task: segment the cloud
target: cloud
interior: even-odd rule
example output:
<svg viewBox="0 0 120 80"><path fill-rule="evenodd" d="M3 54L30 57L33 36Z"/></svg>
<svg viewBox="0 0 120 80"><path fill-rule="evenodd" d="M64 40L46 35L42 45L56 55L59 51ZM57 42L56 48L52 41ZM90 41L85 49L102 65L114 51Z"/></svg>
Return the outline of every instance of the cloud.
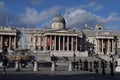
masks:
<svg viewBox="0 0 120 80"><path fill-rule="evenodd" d="M40 23L44 21L46 21L50 18L52 17L50 16L53 16L57 10L61 8L61 6L55 6L53 7L52 7L48 9L46 9L40 12L36 10L33 8L27 7L25 11L25 13L20 14L20 20L19 18L20 24L27 25L35 25Z"/></svg>
<svg viewBox="0 0 120 80"><path fill-rule="evenodd" d="M8 12L8 9L3 1L0 1L0 26L8 26L19 27L23 27L27 26L28 27L39 27L37 26L42 27L43 25L47 25L48 27L48 23L50 26L50 21L53 17L53 16L57 11L57 10L62 8L62 6L54 6L50 8L42 10L43 11L39 11L34 8L26 7L28 8L26 8L24 13L13 14L13 13ZM40 1L42 0L38 0Z"/></svg>
<svg viewBox="0 0 120 80"><path fill-rule="evenodd" d="M103 5L99 4L95 2L90 2L86 5L80 5L79 8L88 10L93 11L98 11L103 9ZM78 8L78 7L79 6L75 7Z"/></svg>
<svg viewBox="0 0 120 80"><path fill-rule="evenodd" d="M0 24L1 26L6 24L6 17L8 14L7 9L4 2L2 1L0 1Z"/></svg>
<svg viewBox="0 0 120 80"><path fill-rule="evenodd" d="M18 19L18 17L16 15L9 13L7 8L4 2L2 1L0 1L0 26L9 26L15 24L13 25L17 24L15 22L17 21L16 18Z"/></svg>
<svg viewBox="0 0 120 80"><path fill-rule="evenodd" d="M103 6L102 5L95 2L91 2L85 7L90 8L92 8L93 11L97 11L103 9Z"/></svg>
<svg viewBox="0 0 120 80"><path fill-rule="evenodd" d="M118 17L117 13L112 13L108 16L109 17L105 19L107 20L103 21L106 23L109 22L107 23L111 22L120 21L120 17Z"/></svg>
<svg viewBox="0 0 120 80"><path fill-rule="evenodd" d="M67 26L70 27L80 27L78 28L85 26L83 25L87 24L92 27L93 27L97 24L103 24L110 23L111 21L111 23L116 21L120 21L120 17L118 17L117 13L111 13L107 18L99 16L93 13L87 11L87 10L79 8L70 8L65 11L65 15L64 15L66 20Z"/></svg>

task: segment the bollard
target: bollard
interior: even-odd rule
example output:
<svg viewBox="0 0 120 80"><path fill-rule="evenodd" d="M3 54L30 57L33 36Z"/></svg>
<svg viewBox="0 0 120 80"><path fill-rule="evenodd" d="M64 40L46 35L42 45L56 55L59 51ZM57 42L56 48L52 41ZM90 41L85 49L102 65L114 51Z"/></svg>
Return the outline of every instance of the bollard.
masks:
<svg viewBox="0 0 120 80"><path fill-rule="evenodd" d="M73 71L72 66L72 62L70 60L68 64L69 68L68 66L68 71Z"/></svg>
<svg viewBox="0 0 120 80"><path fill-rule="evenodd" d="M117 65L116 63L115 71L117 72L120 72L120 59L119 57L116 61Z"/></svg>
<svg viewBox="0 0 120 80"><path fill-rule="evenodd" d="M83 67L82 61L80 64L80 70L83 70L82 65Z"/></svg>
<svg viewBox="0 0 120 80"><path fill-rule="evenodd" d="M86 58L86 71L88 71L88 62Z"/></svg>
<svg viewBox="0 0 120 80"><path fill-rule="evenodd" d="M20 65L18 61L16 61L15 64L15 71L20 71Z"/></svg>
<svg viewBox="0 0 120 80"><path fill-rule="evenodd" d="M56 62L54 61L52 61L52 64L51 71L56 71Z"/></svg>
<svg viewBox="0 0 120 80"><path fill-rule="evenodd" d="M33 71L38 71L38 64L35 60L34 65Z"/></svg>
<svg viewBox="0 0 120 80"><path fill-rule="evenodd" d="M90 62L90 72L92 72L92 62Z"/></svg>
<svg viewBox="0 0 120 80"><path fill-rule="evenodd" d="M86 68L86 62L84 60L83 65L84 66L83 69L85 72Z"/></svg>

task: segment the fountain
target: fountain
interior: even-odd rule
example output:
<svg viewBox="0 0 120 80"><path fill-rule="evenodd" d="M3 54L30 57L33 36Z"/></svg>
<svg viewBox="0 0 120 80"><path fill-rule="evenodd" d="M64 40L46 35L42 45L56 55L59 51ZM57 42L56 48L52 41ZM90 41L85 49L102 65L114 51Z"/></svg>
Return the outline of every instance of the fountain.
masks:
<svg viewBox="0 0 120 80"><path fill-rule="evenodd" d="M27 48L26 39L27 39L26 36L27 36L24 31L24 27L22 30L20 42L20 47L19 48L14 50L14 54L10 55L10 60L13 61L20 61L18 60L22 59L26 61L30 61L31 59L31 57L28 53L28 51L31 51Z"/></svg>

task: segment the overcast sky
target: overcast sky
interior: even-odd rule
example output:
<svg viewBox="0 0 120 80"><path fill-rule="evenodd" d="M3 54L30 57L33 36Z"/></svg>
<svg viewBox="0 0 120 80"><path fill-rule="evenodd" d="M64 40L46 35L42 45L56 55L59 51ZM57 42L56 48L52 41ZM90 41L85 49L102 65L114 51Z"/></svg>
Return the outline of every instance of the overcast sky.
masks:
<svg viewBox="0 0 120 80"><path fill-rule="evenodd" d="M0 0L0 25L3 26L7 26L24 27L35 27L39 28L51 26L50 25L53 18L56 14L59 9L60 11L62 16L65 18L67 27L75 27L79 28L85 25L86 24L91 27L94 28L95 26L95 24L102 24L104 27L104 29L112 30L113 29L120 30L120 8L119 6L120 0Z"/></svg>

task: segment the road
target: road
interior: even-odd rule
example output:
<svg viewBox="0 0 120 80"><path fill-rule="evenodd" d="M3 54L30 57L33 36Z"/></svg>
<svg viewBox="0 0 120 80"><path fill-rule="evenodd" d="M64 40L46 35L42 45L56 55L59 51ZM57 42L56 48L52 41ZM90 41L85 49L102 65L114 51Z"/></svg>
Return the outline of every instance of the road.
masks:
<svg viewBox="0 0 120 80"><path fill-rule="evenodd" d="M49 70L51 69L46 68L48 69L43 68L45 69L40 69L39 71L35 72L32 71L32 68L31 70L29 69L23 69L19 72L15 72L14 68L9 68L8 70L7 68L7 72L5 76L4 74L3 76L2 69L0 69L0 80L120 80L120 78L118 78L119 74L115 74L115 75L114 77L110 77L110 76L108 73L105 75L100 74L102 73L96 74L94 72L84 71L69 71L61 70L53 71L53 72Z"/></svg>

